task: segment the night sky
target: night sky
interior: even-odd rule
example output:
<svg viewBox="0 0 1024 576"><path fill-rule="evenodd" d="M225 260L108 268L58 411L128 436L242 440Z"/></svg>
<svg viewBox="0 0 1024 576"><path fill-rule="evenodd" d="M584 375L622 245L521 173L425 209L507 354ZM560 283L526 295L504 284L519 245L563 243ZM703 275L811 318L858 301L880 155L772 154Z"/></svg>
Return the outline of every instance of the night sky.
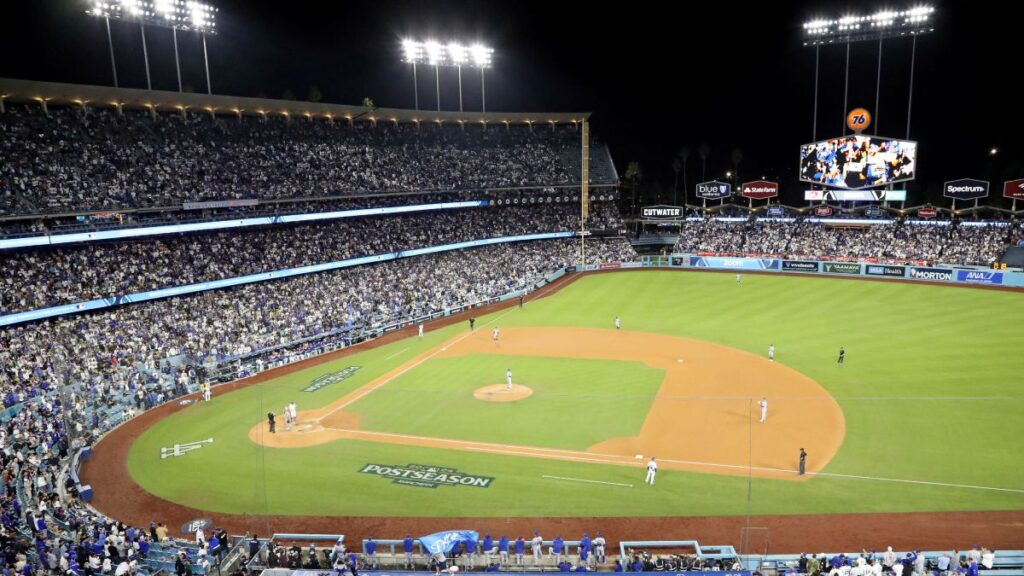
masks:
<svg viewBox="0 0 1024 576"><path fill-rule="evenodd" d="M595 133L608 143L621 176L630 160L642 164L647 194L671 201L673 181L672 161L680 147L690 147L689 182L691 188L701 178L700 143L710 146L706 177L722 177L732 166L733 149L741 149L740 179L781 179L784 199L798 204L805 186L795 182L799 144L811 141L815 50L801 46L802 22L821 16L837 17L850 8L866 15L881 7L906 9L912 4L735 2L679 3L651 2L404 1L282 2L210 0L218 8L218 35L208 39L214 93L281 98L286 92L305 100L310 86L318 86L327 102L358 104L366 95L383 107L413 107L411 67L399 61L402 37L479 40L495 48L495 66L486 73L487 111L591 111ZM918 40L910 138L920 142L918 180L908 186L913 204L940 198L942 180L970 177L993 180L993 196L1000 196L1003 179L1024 177L1020 89L1012 86L1023 81L1020 23L1007 3L971 1L937 3L936 32ZM85 0L9 2L3 8L4 34L0 36L0 77L112 85L103 20L87 17ZM906 138L910 40L886 40L883 53L881 103L874 105L878 42L853 44L848 109L861 104L874 112L877 124L868 132ZM843 127L844 46L822 48L817 138L840 135ZM146 87L139 29L135 24L112 22L121 86ZM154 88L176 90L170 30L147 27ZM185 84L204 92L201 44L194 33L179 34ZM441 70L441 108L458 109L455 70ZM465 108L480 109L479 74L466 70L463 77ZM420 69L420 107L434 108L433 70Z"/></svg>

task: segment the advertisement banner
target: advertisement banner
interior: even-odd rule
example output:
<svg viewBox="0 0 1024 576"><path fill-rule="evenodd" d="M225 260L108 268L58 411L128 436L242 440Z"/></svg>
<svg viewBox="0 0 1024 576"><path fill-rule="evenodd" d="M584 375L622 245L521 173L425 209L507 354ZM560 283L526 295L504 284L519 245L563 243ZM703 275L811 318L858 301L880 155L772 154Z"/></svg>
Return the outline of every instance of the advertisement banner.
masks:
<svg viewBox="0 0 1024 576"><path fill-rule="evenodd" d="M620 262L613 262L611 263L602 263L598 266L600 270L605 270L616 269L620 268Z"/></svg>
<svg viewBox="0 0 1024 576"><path fill-rule="evenodd" d="M742 270L780 270L780 260L768 258L763 259L753 258L704 257L698 256L690 256L690 266L702 268L720 268Z"/></svg>
<svg viewBox="0 0 1024 576"><path fill-rule="evenodd" d="M1018 200L1024 200L1024 179L1010 180L1004 183L1003 194L1004 197Z"/></svg>
<svg viewBox="0 0 1024 576"><path fill-rule="evenodd" d="M767 216L772 217L781 217L785 215L785 209L780 206L772 206L767 209Z"/></svg>
<svg viewBox="0 0 1024 576"><path fill-rule="evenodd" d="M938 217L938 211L936 208L927 207L918 209L917 214L919 218L926 219L932 219Z"/></svg>
<svg viewBox="0 0 1024 576"><path fill-rule="evenodd" d="M765 199L777 197L779 192L779 183L763 180L755 180L757 181L747 182L742 184L740 194L742 197L750 199Z"/></svg>
<svg viewBox="0 0 1024 576"><path fill-rule="evenodd" d="M906 190L826 190L812 189L805 191L804 198L808 201L902 201L906 201Z"/></svg>
<svg viewBox="0 0 1024 576"><path fill-rule="evenodd" d="M865 269L865 274L868 275L880 276L899 277L905 277L905 268L902 266L878 265L867 265Z"/></svg>
<svg viewBox="0 0 1024 576"><path fill-rule="evenodd" d="M946 197L961 200L970 200L984 198L989 195L989 182L975 179L966 178L952 181L945 182L943 188L943 195Z"/></svg>
<svg viewBox="0 0 1024 576"><path fill-rule="evenodd" d="M697 184L696 191L697 198L712 199L721 199L729 197L732 193L731 184L718 181L711 181Z"/></svg>
<svg viewBox="0 0 1024 576"><path fill-rule="evenodd" d="M828 217L833 215L834 211L832 207L824 206L819 206L814 209L814 215L820 217Z"/></svg>
<svg viewBox="0 0 1024 576"><path fill-rule="evenodd" d="M977 284L1000 285L1003 283L1003 272L996 272L976 270L956 270L956 277L957 281Z"/></svg>
<svg viewBox="0 0 1024 576"><path fill-rule="evenodd" d="M850 274L859 275L861 271L861 266L859 263L841 262L825 262L823 265L823 272L834 274Z"/></svg>
<svg viewBox="0 0 1024 576"><path fill-rule="evenodd" d="M664 205L642 207L641 212L643 218L648 219L678 219L683 217L684 211L683 207Z"/></svg>
<svg viewBox="0 0 1024 576"><path fill-rule="evenodd" d="M805 261L783 260L781 269L784 271L813 272L815 273L819 271L819 263L815 261Z"/></svg>
<svg viewBox="0 0 1024 576"><path fill-rule="evenodd" d="M948 282L953 281L953 271L949 269L915 267L911 267L909 273L909 277L917 280L940 281L944 281Z"/></svg>

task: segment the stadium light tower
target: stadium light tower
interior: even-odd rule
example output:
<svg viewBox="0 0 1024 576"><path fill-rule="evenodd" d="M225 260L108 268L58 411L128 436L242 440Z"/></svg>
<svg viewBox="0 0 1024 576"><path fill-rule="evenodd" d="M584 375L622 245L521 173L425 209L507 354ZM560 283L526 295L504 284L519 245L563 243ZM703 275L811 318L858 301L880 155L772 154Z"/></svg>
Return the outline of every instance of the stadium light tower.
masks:
<svg viewBox="0 0 1024 576"><path fill-rule="evenodd" d="M816 52L813 139L817 141L817 120L820 50L822 46L845 44L846 52L844 99L844 113L848 105L850 46L856 42L877 41L879 47L874 114L874 122L877 129L882 63L882 42L888 38L912 38L913 43L911 61L907 119L907 138L909 139L910 118L912 109L913 81L917 37L934 31L934 21L935 8L926 4L903 10L882 9L867 15L848 13L838 18L819 18L803 23L803 46L814 46ZM844 120L842 133L846 134L846 124Z"/></svg>
<svg viewBox="0 0 1024 576"><path fill-rule="evenodd" d="M121 20L140 23L147 80L147 87L151 89L151 82L145 31L146 25L172 29L179 92L182 91L180 64L177 39L177 30L191 30L201 35L208 94L212 93L209 69L206 35L216 34L216 15L218 9L206 3L193 0L91 0L87 14L105 19L115 85L118 86L110 26L110 19Z"/></svg>
<svg viewBox="0 0 1024 576"><path fill-rule="evenodd" d="M423 42L405 38L402 42L403 61L412 65L414 85L414 100L418 110L417 64L426 64L435 67L435 81L437 110L440 110L439 67L455 67L458 71L459 101L459 110L463 112L462 67L479 68L481 77L482 110L486 112L486 101L484 69L491 66L493 50L480 44L466 45L456 42L444 44L433 40Z"/></svg>

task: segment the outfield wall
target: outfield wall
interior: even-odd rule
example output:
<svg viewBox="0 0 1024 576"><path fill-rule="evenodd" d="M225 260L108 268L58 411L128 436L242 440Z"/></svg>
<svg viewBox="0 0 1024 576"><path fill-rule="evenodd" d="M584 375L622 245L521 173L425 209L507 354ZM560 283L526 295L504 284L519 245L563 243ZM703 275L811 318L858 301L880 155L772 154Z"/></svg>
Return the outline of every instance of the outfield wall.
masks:
<svg viewBox="0 0 1024 576"><path fill-rule="evenodd" d="M831 277L862 277L866 278L982 286L1024 287L1024 273L973 267L939 266L923 266L811 260L795 260L779 258L716 257L686 254L676 254L669 256L647 256L642 258L642 267L659 267L766 272L785 274L801 274ZM587 266L585 270L617 268L626 268L630 262L617 265Z"/></svg>

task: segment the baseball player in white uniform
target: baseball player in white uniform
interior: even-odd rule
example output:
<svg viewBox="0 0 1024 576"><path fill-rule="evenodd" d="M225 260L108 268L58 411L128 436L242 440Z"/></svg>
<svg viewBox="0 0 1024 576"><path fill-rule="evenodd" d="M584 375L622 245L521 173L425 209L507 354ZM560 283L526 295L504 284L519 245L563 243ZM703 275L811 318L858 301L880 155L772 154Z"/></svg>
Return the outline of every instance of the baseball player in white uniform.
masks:
<svg viewBox="0 0 1024 576"><path fill-rule="evenodd" d="M211 388L209 383L203 383L203 399L207 402L211 400Z"/></svg>
<svg viewBox="0 0 1024 576"><path fill-rule="evenodd" d="M424 334L424 326L421 322L418 326L418 337L422 338Z"/></svg>
<svg viewBox="0 0 1024 576"><path fill-rule="evenodd" d="M658 466L655 460L655 457L652 456L649 461L647 465L647 471L646 475L645 482L649 484L654 485L655 481L655 477L657 472Z"/></svg>
<svg viewBox="0 0 1024 576"><path fill-rule="evenodd" d="M741 284L742 275L741 274L737 274L736 277L736 282L738 285Z"/></svg>
<svg viewBox="0 0 1024 576"><path fill-rule="evenodd" d="M614 321L615 329L617 330L621 329L621 322L620 317L616 316Z"/></svg>
<svg viewBox="0 0 1024 576"><path fill-rule="evenodd" d="M769 360L773 362L774 360L774 355L775 349L773 344L770 344L770 345L768 349L768 356Z"/></svg>
<svg viewBox="0 0 1024 576"><path fill-rule="evenodd" d="M760 409L760 422L763 423L766 421L767 412L768 404L765 396L758 402Z"/></svg>
<svg viewBox="0 0 1024 576"><path fill-rule="evenodd" d="M286 405L283 410L285 421L285 430L290 432L292 424L290 412L290 405Z"/></svg>
<svg viewBox="0 0 1024 576"><path fill-rule="evenodd" d="M507 391L511 391L513 386L512 383L512 373L510 368L508 368L506 374L506 389Z"/></svg>
<svg viewBox="0 0 1024 576"><path fill-rule="evenodd" d="M288 411L290 419L293 424L297 424L297 406L296 402L292 401L288 407Z"/></svg>
<svg viewBox="0 0 1024 576"><path fill-rule="evenodd" d="M498 327L494 327L492 333L492 339L494 342L498 342L500 334L500 331Z"/></svg>

